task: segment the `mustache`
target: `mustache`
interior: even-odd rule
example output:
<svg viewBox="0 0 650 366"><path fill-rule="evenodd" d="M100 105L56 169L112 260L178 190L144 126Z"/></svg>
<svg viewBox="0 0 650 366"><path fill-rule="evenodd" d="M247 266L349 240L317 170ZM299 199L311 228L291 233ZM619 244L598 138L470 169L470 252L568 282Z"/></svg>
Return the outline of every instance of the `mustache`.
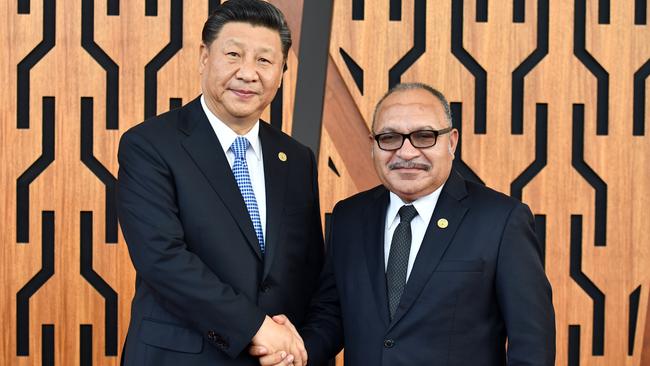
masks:
<svg viewBox="0 0 650 366"><path fill-rule="evenodd" d="M428 171L431 169L431 165L423 163L421 163L410 161L400 161L389 164L388 165L389 170L404 169L418 169L426 171Z"/></svg>

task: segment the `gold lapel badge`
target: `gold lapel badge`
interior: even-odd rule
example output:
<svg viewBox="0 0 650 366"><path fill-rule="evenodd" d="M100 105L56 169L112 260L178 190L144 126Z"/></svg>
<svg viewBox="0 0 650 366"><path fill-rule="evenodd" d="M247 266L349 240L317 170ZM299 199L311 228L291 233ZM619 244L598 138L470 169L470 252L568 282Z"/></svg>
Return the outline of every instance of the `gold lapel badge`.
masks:
<svg viewBox="0 0 650 366"><path fill-rule="evenodd" d="M447 228L449 224L447 219L443 218L442 218L437 221L437 226L442 229L443 229Z"/></svg>
<svg viewBox="0 0 650 366"><path fill-rule="evenodd" d="M287 161L287 155L283 152L279 152L278 155L279 160L281 160L283 162Z"/></svg>

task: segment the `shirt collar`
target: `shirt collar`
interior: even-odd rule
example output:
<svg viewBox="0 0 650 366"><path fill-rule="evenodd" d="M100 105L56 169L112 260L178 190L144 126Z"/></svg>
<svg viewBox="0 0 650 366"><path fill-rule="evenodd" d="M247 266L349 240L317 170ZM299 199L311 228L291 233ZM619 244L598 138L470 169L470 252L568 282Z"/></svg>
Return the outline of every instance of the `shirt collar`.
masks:
<svg viewBox="0 0 650 366"><path fill-rule="evenodd" d="M226 155L229 150L231 145L239 135L222 121L208 108L203 95L201 95L200 99L203 110L207 117L213 129L217 136L223 150ZM261 143L259 137L259 119L253 126L248 133L244 135L249 141L255 156L258 160L261 160Z"/></svg>
<svg viewBox="0 0 650 366"><path fill-rule="evenodd" d="M428 224L432 216L439 197L444 186L444 184L433 192L417 199L411 203L416 209L418 213L418 216L422 218L426 224ZM390 192L390 200L386 216L386 227L389 227L397 218L399 209L404 205L408 205L399 196L392 192Z"/></svg>

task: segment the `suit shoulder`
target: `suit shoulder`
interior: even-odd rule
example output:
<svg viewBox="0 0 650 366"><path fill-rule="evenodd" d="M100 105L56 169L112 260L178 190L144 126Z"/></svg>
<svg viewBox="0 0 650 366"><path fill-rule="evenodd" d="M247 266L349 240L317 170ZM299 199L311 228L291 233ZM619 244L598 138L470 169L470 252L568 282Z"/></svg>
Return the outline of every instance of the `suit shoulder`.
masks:
<svg viewBox="0 0 650 366"><path fill-rule="evenodd" d="M136 134L147 137L159 136L175 129L177 122L181 116L183 108L178 108L147 119L126 130L125 135L130 134Z"/></svg>
<svg viewBox="0 0 650 366"><path fill-rule="evenodd" d="M521 206L529 207L517 199L491 188L474 182L466 181L466 185L468 193L471 198L472 202L488 208L493 212L496 210L502 210L508 213L514 209Z"/></svg>
<svg viewBox="0 0 650 366"><path fill-rule="evenodd" d="M178 127L181 120L187 116L188 105L172 110L150 118L128 129L121 137L119 142L118 159L122 159L134 152L144 153L150 156L155 155L162 157L168 153L172 154L179 145L179 138L183 135L180 131Z"/></svg>
<svg viewBox="0 0 650 366"><path fill-rule="evenodd" d="M383 185L380 185L368 190L360 192L338 202L334 207L334 211L341 212L350 212L353 214L357 213L369 204L375 200L380 199L385 192L386 194L386 189Z"/></svg>

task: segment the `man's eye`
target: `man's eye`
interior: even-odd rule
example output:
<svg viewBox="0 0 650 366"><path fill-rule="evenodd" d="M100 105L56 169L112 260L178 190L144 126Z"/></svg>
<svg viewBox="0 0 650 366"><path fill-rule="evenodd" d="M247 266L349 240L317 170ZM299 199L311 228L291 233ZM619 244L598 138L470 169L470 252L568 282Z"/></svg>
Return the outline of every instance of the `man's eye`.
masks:
<svg viewBox="0 0 650 366"><path fill-rule="evenodd" d="M400 136L396 134L385 134L381 136L380 139L383 143L390 143L398 140Z"/></svg>
<svg viewBox="0 0 650 366"><path fill-rule="evenodd" d="M435 133L432 131L419 131L415 133L414 132L415 137L421 139L431 139L435 138Z"/></svg>
<svg viewBox="0 0 650 366"><path fill-rule="evenodd" d="M227 55L231 57L238 57L239 55L238 53L233 51L234 52L227 52Z"/></svg>

